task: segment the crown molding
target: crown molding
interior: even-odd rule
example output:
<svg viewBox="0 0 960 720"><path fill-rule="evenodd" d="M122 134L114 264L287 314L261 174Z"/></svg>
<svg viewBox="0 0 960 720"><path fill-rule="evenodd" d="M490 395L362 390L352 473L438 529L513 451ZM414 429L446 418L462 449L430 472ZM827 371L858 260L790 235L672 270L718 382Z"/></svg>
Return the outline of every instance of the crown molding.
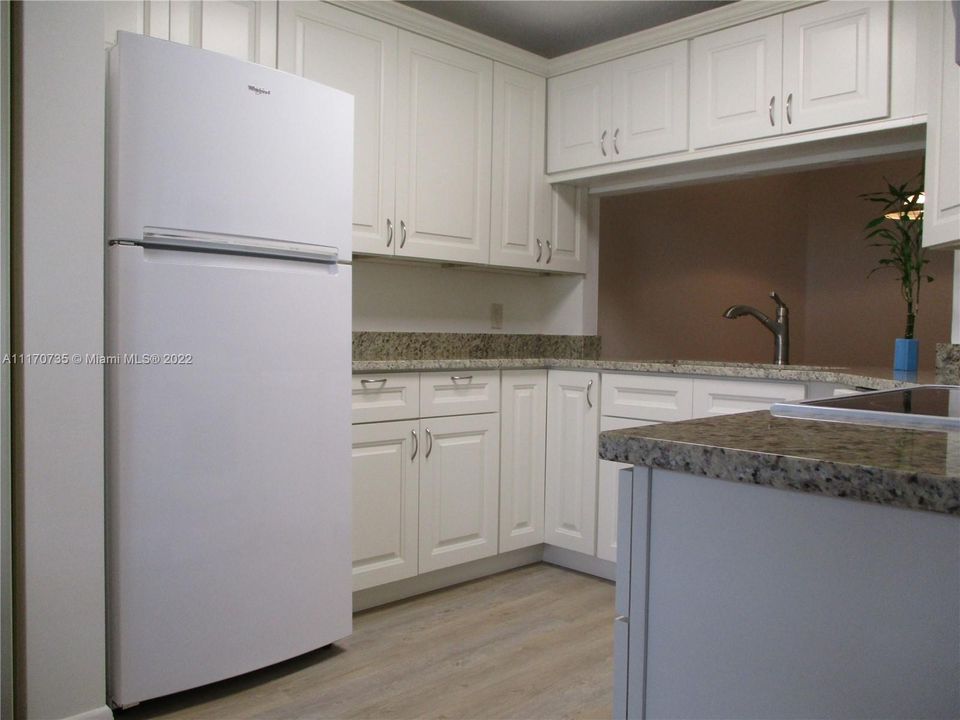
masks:
<svg viewBox="0 0 960 720"><path fill-rule="evenodd" d="M540 56L391 0L328 0L329 4L382 21L403 29L541 76L547 76L548 60Z"/></svg>
<svg viewBox="0 0 960 720"><path fill-rule="evenodd" d="M724 6L666 24L609 41L547 60L547 77L552 77L613 60L642 51L684 40L773 15L777 15L822 1L818 0L742 0L731 5Z"/></svg>

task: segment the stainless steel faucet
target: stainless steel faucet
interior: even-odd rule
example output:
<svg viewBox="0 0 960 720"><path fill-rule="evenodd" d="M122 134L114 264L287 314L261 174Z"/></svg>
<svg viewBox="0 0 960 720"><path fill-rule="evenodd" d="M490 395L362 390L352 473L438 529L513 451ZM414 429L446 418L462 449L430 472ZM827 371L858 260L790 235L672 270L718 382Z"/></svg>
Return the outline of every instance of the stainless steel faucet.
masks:
<svg viewBox="0 0 960 720"><path fill-rule="evenodd" d="M723 314L724 318L733 319L746 315L750 315L754 317L773 333L775 340L774 363L778 365L785 365L789 363L789 320L788 316L789 310L777 293L773 290L769 296L777 303L776 320L772 320L765 314L753 307L744 305L734 305L728 308Z"/></svg>

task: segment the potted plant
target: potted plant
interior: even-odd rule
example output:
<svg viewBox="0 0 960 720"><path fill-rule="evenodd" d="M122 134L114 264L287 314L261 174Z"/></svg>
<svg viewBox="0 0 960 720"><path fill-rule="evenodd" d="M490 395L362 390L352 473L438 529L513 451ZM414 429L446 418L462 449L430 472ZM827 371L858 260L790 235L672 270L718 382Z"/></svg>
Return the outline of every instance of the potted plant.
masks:
<svg viewBox="0 0 960 720"><path fill-rule="evenodd" d="M869 273L868 277L879 270L890 269L897 273L903 298L906 303L906 326L903 337L895 340L894 370L916 371L918 362L918 341L915 337L916 318L919 306L920 289L923 281L930 282L934 278L924 273L924 266L928 263L922 241L923 231L923 170L919 174L901 185L894 185L885 179L887 190L859 195L867 201L882 205L881 214L868 222L864 229L870 246L886 249L886 255L880 258L876 267Z"/></svg>

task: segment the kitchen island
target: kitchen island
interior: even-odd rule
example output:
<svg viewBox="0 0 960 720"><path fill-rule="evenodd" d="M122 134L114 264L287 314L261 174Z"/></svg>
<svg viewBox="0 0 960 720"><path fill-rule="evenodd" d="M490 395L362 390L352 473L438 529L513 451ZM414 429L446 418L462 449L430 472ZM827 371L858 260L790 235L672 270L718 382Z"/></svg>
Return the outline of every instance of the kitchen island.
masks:
<svg viewBox="0 0 960 720"><path fill-rule="evenodd" d="M600 457L635 466L621 472L615 639L615 717L684 718L956 718L960 709L960 433L933 432L776 418L764 411L602 433Z"/></svg>

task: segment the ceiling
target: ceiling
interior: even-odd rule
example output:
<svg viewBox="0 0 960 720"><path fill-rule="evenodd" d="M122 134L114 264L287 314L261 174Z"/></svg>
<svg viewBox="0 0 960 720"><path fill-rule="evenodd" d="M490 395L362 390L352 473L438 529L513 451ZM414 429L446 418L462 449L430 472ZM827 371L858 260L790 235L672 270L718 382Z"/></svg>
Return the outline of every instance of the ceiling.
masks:
<svg viewBox="0 0 960 720"><path fill-rule="evenodd" d="M728 4L733 0L400 0L406 5L547 58L554 57Z"/></svg>

